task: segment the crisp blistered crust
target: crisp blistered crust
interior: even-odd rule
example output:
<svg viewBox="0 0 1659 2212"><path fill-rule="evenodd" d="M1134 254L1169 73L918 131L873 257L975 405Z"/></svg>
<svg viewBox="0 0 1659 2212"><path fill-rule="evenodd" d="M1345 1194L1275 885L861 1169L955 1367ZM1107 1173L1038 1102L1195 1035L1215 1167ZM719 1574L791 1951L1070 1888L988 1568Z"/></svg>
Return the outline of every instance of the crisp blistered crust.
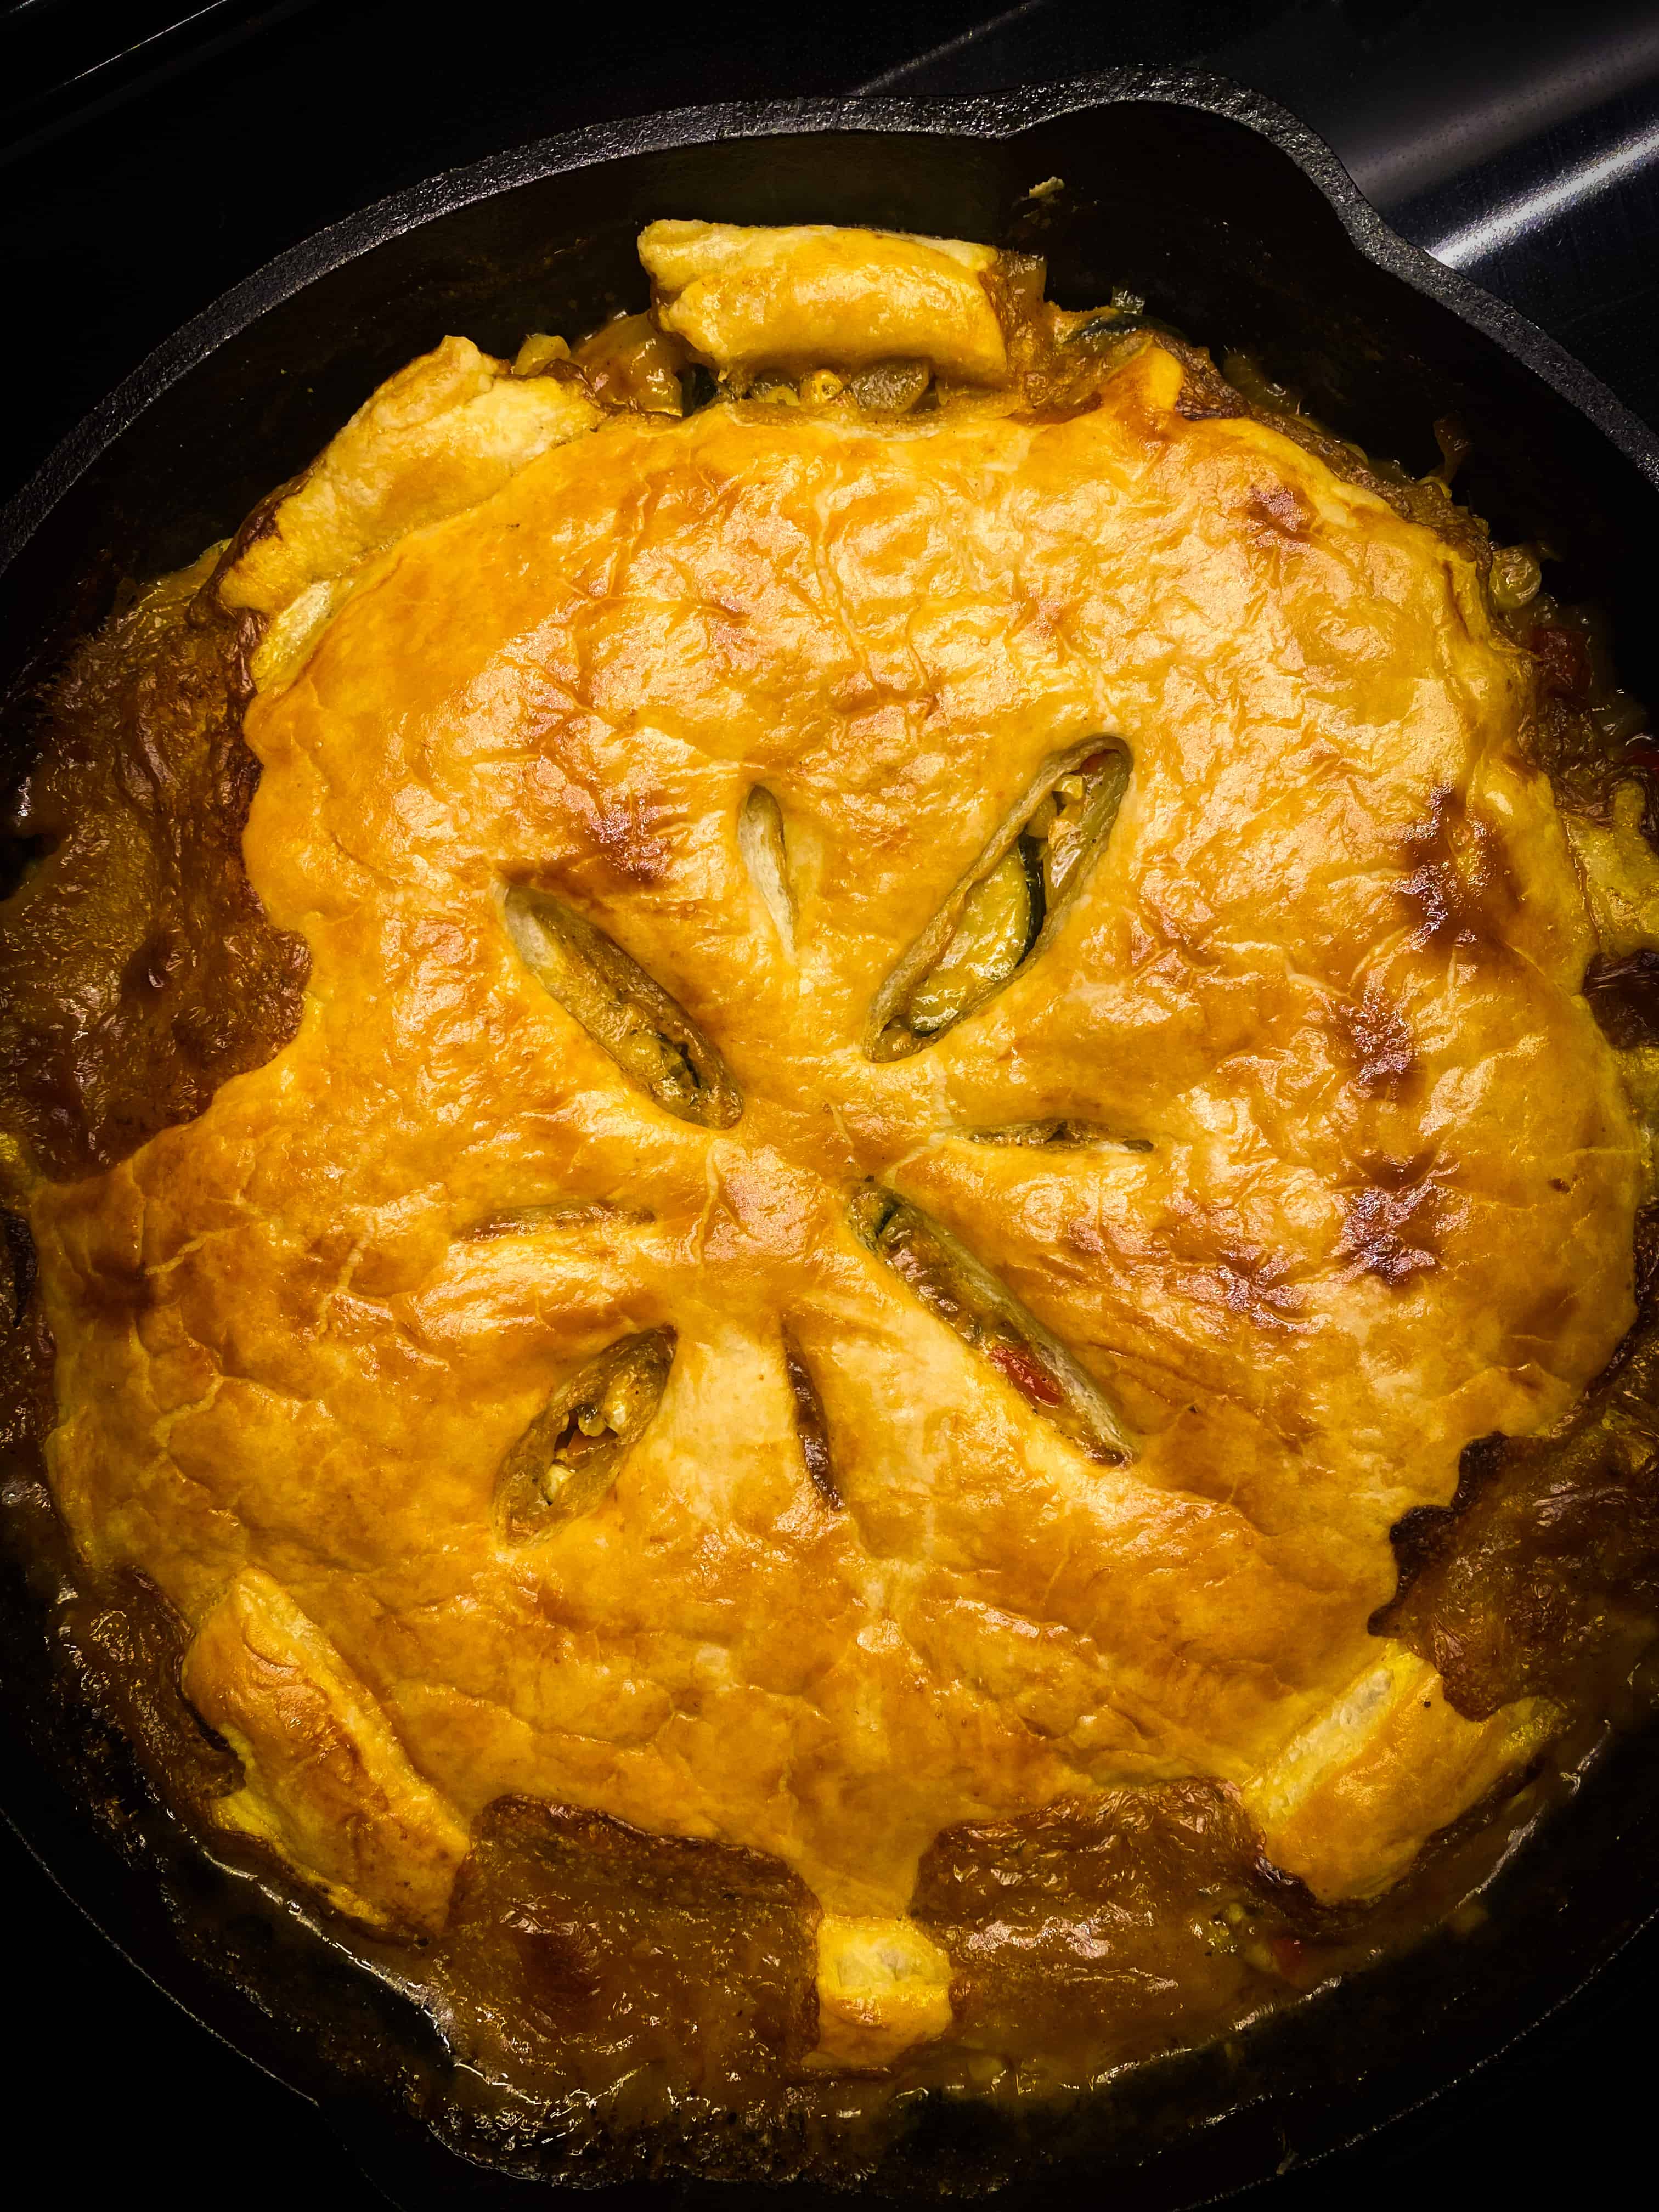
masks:
<svg viewBox="0 0 1659 2212"><path fill-rule="evenodd" d="M394 388L446 399L366 414L226 568L223 593L272 617L325 592L264 664L246 732L265 769L245 841L254 888L313 956L303 1024L288 1048L107 1175L41 1189L33 1209L59 1360L53 1482L88 1553L143 1566L199 1631L185 1685L249 1771L228 1812L370 1916L436 1924L467 1822L510 1793L776 1853L817 1895L825 2046L878 2056L949 2021L939 1954L903 1921L921 1855L940 1830L1134 1782L1208 1775L1237 1786L1277 1860L1328 1899L1371 1893L1549 1734L1547 1706L1464 1719L1426 1665L1367 1632L1396 1582L1390 1526L1452 1496L1462 1445L1565 1414L1628 1322L1638 1147L1613 1060L1577 990L1595 942L1551 792L1520 749L1533 684L1462 553L1261 422L1183 413L1182 362L1156 344L1102 362L1086 404L1033 409L1020 384L921 412L738 399L681 419L599 412L554 379L534 406L455 343ZM676 226L647 234L665 322L720 369L778 357L858 366L876 267L917 352L965 382L1000 374L980 248ZM1128 781L1094 865L995 995L883 1057L871 1010L1056 760L1091 775L1121 750ZM871 1185L964 1249L1030 1322L1024 1346L966 1340L861 1210ZM541 1496L532 1464L565 1414L627 1387L605 1484ZM665 1074L611 1019L638 974L684 1018ZM1116 1427L1066 1427L1061 1388L1097 1394ZM927 351L923 279L957 297Z"/></svg>

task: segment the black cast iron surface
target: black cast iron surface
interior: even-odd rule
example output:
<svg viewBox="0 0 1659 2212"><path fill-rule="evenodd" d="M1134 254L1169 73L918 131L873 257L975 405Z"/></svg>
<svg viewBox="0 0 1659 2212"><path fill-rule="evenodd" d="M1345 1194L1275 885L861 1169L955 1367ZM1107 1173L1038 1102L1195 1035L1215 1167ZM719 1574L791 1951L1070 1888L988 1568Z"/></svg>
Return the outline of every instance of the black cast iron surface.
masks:
<svg viewBox="0 0 1659 2212"><path fill-rule="evenodd" d="M634 216L678 204L756 221L811 215L1000 236L1020 224L1023 187L1068 167L1084 202L1043 235L1062 297L1129 281L1201 339L1254 343L1346 431L1426 465L1425 424L1450 403L1474 415L1480 460L1471 497L1516 533L1548 514L1586 589L1621 608L1632 680L1652 691L1644 550L1659 475L1656 441L1592 377L1511 313L1401 244L1358 198L1321 145L1282 114L1227 88L1139 76L931 109L890 102L700 112L589 132L488 162L348 221L252 278L168 345L75 434L0 526L0 547L33 543L10 577L3 651L95 617L116 577L185 559L316 447L373 381L449 326L508 347L561 288L578 316L637 286L628 242ZM1594 1780L1544 1875L1518 1887L1488 1945L1472 1947L1449 1984L1426 1958L1371 1998L1366 2030L1386 2060L1370 2077L1339 2024L1320 2023L1252 2089L1256 2106L1125 2202L1177 2203L1304 2158L1430 2091L1557 1997L1638 1923L1651 1900L1638 1838L1659 1806L1654 1765L1628 1747ZM104 1859L21 1753L12 1769L15 1805L69 1883L165 1981L182 1978L143 1884ZM182 1993L292 2075L305 2062L221 1993L185 1974ZM1127 185L1160 161L1162 229ZM546 243L585 229L597 242L563 263ZM1197 173L1229 148L1206 209ZM424 2202L420 2160L397 2185ZM1188 228L1170 219L1184 190Z"/></svg>
<svg viewBox="0 0 1659 2212"><path fill-rule="evenodd" d="M1646 0L1298 0L1205 12L1182 1L1126 22L1125 10L1059 0L1027 0L877 76L863 88L961 94L1138 58L1124 40L1187 35L1187 58L1279 100L1328 142L1363 192L1406 237L1523 310L1587 361L1650 421L1659 416L1659 6Z"/></svg>
<svg viewBox="0 0 1659 2212"><path fill-rule="evenodd" d="M422 35L400 0L0 0L0 261L15 327L50 348L49 374L29 363L29 404L9 422L0 490L14 487L72 422L158 341L246 272L298 239L405 184L550 131L701 100L883 91L957 96L1127 64L1211 69L1275 98L1324 137L1364 192L1407 238L1463 269L1558 336L1650 421L1659 410L1659 0L1162 0L1155 9L1097 1L842 0L809 18L769 0L716 0L695 9L550 9L544 0L492 0L486 15Z"/></svg>

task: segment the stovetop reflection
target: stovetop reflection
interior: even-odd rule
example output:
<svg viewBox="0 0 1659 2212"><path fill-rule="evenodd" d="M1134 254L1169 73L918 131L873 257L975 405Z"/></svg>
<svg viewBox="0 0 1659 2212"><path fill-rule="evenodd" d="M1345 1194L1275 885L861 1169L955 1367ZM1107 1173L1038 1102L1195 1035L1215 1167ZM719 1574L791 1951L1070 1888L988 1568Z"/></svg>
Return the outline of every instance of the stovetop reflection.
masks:
<svg viewBox="0 0 1659 2212"><path fill-rule="evenodd" d="M1486 0L1392 6L1372 0L1310 0L1241 10L1177 3L1159 12L1156 29L1061 0L1033 0L872 77L860 88L962 94L1140 59L1206 67L1273 96L1328 141L1362 190L1405 236L1516 306L1596 369L1638 413L1659 420L1659 5L1591 0L1570 9Z"/></svg>

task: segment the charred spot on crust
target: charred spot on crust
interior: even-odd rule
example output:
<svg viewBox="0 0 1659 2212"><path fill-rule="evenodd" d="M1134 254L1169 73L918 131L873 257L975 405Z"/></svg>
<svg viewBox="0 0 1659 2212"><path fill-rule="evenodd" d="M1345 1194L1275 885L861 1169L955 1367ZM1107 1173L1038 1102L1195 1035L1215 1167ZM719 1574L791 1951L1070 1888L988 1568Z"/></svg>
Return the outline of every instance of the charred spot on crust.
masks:
<svg viewBox="0 0 1659 2212"><path fill-rule="evenodd" d="M504 1457L496 1482L496 1519L502 1534L510 1543L533 1540L599 1504L612 1488L629 1450L656 1413L672 1364L673 1332L659 1328L623 1340L591 1360L560 1385Z"/></svg>
<svg viewBox="0 0 1659 2212"><path fill-rule="evenodd" d="M1258 485L1250 493L1245 505L1245 520L1261 532L1284 542L1307 543L1315 519L1314 511L1302 494L1291 484L1278 482Z"/></svg>
<svg viewBox="0 0 1659 2212"><path fill-rule="evenodd" d="M1227 1310L1266 1330L1295 1332L1306 1300L1304 1293L1295 1282L1293 1263L1255 1246L1233 1245L1219 1254L1212 1270L1218 1303Z"/></svg>
<svg viewBox="0 0 1659 2212"><path fill-rule="evenodd" d="M1516 898L1495 831L1469 811L1463 793L1443 785L1431 793L1428 818L1403 831L1400 841L1409 872L1396 894L1417 912L1413 941L1419 946L1493 952L1504 950L1504 939L1495 923L1494 907L1513 908Z"/></svg>
<svg viewBox="0 0 1659 2212"><path fill-rule="evenodd" d="M1305 1298L1295 1261L1239 1237L1236 1221L1211 1209L1189 1201L1174 1208L1164 1224L1162 1237L1170 1286L1194 1305L1239 1318L1274 1334L1303 1334ZM1066 1245L1092 1263L1113 1267L1123 1259L1108 1229L1098 1218L1084 1213L1068 1221L1061 1232Z"/></svg>
<svg viewBox="0 0 1659 2212"><path fill-rule="evenodd" d="M601 800L572 786L571 794L580 810L592 849L619 883L647 886L660 880L669 861L669 847L653 824L659 810L635 792L612 795Z"/></svg>
<svg viewBox="0 0 1659 2212"><path fill-rule="evenodd" d="M1363 1163L1368 1180L1363 1188L1342 1194L1345 1222L1335 1249L1344 1279L1350 1281L1371 1274L1395 1290L1439 1265L1438 1239L1443 1229L1447 1199L1433 1153L1413 1161L1397 1161L1381 1155Z"/></svg>
<svg viewBox="0 0 1659 2212"><path fill-rule="evenodd" d="M310 957L301 938L270 925L245 873L241 838L259 769L241 734L258 618L230 616L181 581L151 590L79 648L46 697L43 751L14 798L11 826L42 853L0 915L0 1102L46 1176L69 1181L114 1165L162 1129L200 1115L224 1080L265 1063L297 1030Z"/></svg>
<svg viewBox="0 0 1659 2212"><path fill-rule="evenodd" d="M1105 1463L1120 1463L1133 1457L1133 1441L1126 1425L1079 1364L995 1277L936 1223L890 1191L872 1182L855 1196L851 1209L852 1222L862 1242L897 1274L934 1315L989 1362L1031 1407L1041 1412L1087 1455Z"/></svg>
<svg viewBox="0 0 1659 2212"><path fill-rule="evenodd" d="M1583 981L1583 992L1601 1029L1615 1048L1627 1050L1659 1044L1659 951L1644 947L1622 957L1599 956L1591 962Z"/></svg>
<svg viewBox="0 0 1659 2212"><path fill-rule="evenodd" d="M1415 1072L1417 1064L1415 1037L1407 1019L1379 985L1368 983L1358 1000L1334 1001L1330 1009L1331 1027L1353 1070L1352 1081L1364 1095L1394 1097Z"/></svg>

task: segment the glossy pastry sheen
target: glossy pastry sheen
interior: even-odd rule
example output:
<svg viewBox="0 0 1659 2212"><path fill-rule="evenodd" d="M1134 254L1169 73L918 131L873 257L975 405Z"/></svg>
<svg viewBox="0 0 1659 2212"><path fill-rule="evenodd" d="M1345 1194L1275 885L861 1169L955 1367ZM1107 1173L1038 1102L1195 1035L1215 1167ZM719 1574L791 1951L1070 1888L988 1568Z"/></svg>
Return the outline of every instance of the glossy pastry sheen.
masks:
<svg viewBox="0 0 1659 2212"><path fill-rule="evenodd" d="M919 1856L942 1829L1136 1781L1208 1775L1237 1786L1274 1859L1328 1899L1375 1893L1552 1731L1539 1702L1463 1718L1427 1663L1367 1631L1396 1582L1390 1525L1452 1495L1464 1443L1555 1421L1603 1364L1629 1318L1638 1145L1615 1064L1577 989L1595 941L1548 783L1523 757L1533 665L1498 632L1466 554L1261 422L1182 412L1183 363L1155 343L1103 356L1084 404L1037 407L1007 365L983 249L673 224L646 237L666 326L741 379L776 360L836 368L805 399L730 398L687 417L603 411L568 377L520 379L455 339L389 386L223 572L222 596L267 620L246 735L264 765L245 856L268 914L310 945L310 988L295 1041L107 1175L39 1188L32 1208L58 1358L52 1481L84 1550L151 1575L195 1629L185 1691L243 1759L246 1784L221 1808L351 1911L388 1925L437 1925L476 1816L509 1793L776 1853L818 1898L823 2047L861 2062L949 2025L943 1956L905 1918ZM884 1059L871 1025L883 989L1050 770L1129 757L1116 819L1034 951L981 1004ZM685 1018L690 1086L675 1106L540 958L535 915L614 945ZM871 1229L870 1185L961 1245L1030 1318L1025 1344L963 1340ZM502 1499L586 1365L637 1380L608 1481L567 1510ZM906 414L864 407L838 378L921 342L933 312L949 404ZM1064 1373L1116 1427L1067 1431ZM721 1121L695 1060L706 1045L735 1104Z"/></svg>

